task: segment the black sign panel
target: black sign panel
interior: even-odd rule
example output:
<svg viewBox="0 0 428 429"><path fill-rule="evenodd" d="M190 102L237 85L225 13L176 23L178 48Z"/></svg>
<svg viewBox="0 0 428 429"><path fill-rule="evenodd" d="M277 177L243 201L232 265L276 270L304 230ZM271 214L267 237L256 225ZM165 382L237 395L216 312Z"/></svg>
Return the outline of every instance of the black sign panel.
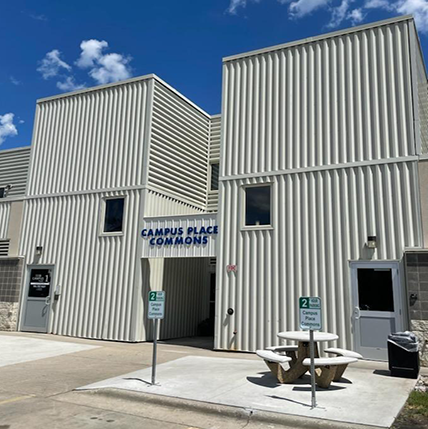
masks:
<svg viewBox="0 0 428 429"><path fill-rule="evenodd" d="M49 296L51 279L51 270L47 269L32 269L31 271L29 289L28 296L31 297L45 298Z"/></svg>

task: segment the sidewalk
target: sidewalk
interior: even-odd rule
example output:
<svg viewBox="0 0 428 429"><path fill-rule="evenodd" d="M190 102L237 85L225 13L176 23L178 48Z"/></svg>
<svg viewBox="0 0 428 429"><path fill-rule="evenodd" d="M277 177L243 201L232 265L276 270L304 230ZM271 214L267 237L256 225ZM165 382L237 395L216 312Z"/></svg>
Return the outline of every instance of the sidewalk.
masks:
<svg viewBox="0 0 428 429"><path fill-rule="evenodd" d="M294 428L298 427L317 428L362 428L362 425L340 424L325 420L311 419L275 413L267 409L255 412L246 408L243 404L233 404L194 402L193 398L164 396L129 391L112 387L94 391L73 391L79 388L138 371L145 371L146 376L150 373L152 346L148 343L131 344L79 339L40 334L0 333L0 351L10 350L7 354L7 365L3 366L7 353L0 354L0 427L15 429L26 428L103 428L107 427L122 428L136 427L155 428L242 428ZM176 366L180 359L226 359L242 367L242 362L265 372L263 364L254 354L240 353L216 352L191 346L162 343L158 349L158 364L167 363L166 367ZM46 350L49 344L50 356L41 356L33 340L44 340L39 344ZM24 352L14 345L33 342L34 346ZM199 372L196 383L209 389L210 385L203 381ZM212 373L213 380L222 374ZM27 361L22 363L24 353ZM162 378L162 368L158 375Z"/></svg>

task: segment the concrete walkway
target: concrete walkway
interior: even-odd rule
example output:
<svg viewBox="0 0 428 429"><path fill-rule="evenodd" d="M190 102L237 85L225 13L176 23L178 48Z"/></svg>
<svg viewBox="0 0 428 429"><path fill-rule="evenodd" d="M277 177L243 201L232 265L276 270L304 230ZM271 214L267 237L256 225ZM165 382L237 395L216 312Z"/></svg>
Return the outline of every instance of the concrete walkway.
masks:
<svg viewBox="0 0 428 429"><path fill-rule="evenodd" d="M280 385L267 369L262 361L252 361L236 359L189 356L158 366L157 379L159 385L153 387L150 383L151 369L141 370L83 387L82 389L91 389L112 388L129 390L217 404L305 417L326 419L339 422L360 424L381 427L391 426L415 384L415 380L390 377L382 364L374 364L379 368L374 370L372 363L362 363L349 367L342 382L334 383L329 390L317 389L317 401L319 405L316 409L311 409L310 376L305 376L295 384L287 385Z"/></svg>
<svg viewBox="0 0 428 429"><path fill-rule="evenodd" d="M303 402L308 403L309 399L308 383L293 387L305 390L289 392L282 386L266 383L268 379L264 365L254 354L244 353L220 352L198 348L199 340L184 340L164 342L158 348L158 363L173 368L190 359L190 363L183 378L191 379L197 377L196 386L204 383L206 389L204 401L221 398L230 405L223 405L219 402L203 402L200 397L185 399L172 390L168 393L176 396L167 396L152 393L153 389L134 391L112 388L84 390L75 391L79 387L96 384L109 379L123 378L121 374L145 373L141 376L149 380L152 352L152 345L148 342L135 344L81 339L42 334L16 333L1 333L0 334L0 352L4 366L0 366L0 429L48 429L53 428L82 429L94 429L143 427L147 429L186 429L190 428L217 429L294 429L298 428L331 429L364 429L372 427L268 411L259 411L252 393L263 390L268 401L282 403L281 408L289 405L287 399L301 397ZM238 365L241 376L236 375L234 370L227 370L233 383L243 384L246 397L238 398L228 386L223 390L223 384L229 381L220 375L225 371L221 363L221 371L214 371L207 376L199 373L203 369L191 363L193 359L227 359L229 366ZM376 369L385 371L386 364L359 364L368 376ZM320 392L318 402L323 406L327 392ZM159 379L164 387L163 371L159 370ZM209 399L211 387L219 393ZM243 401L231 406L232 402L239 399ZM141 387L142 381L135 380L135 384ZM383 379L388 379L379 372L377 376ZM395 393L391 391L386 393L394 398ZM203 345L207 347L208 342L203 340ZM327 393L339 394L338 390ZM375 399L384 403L382 397ZM391 390L400 390L394 385ZM297 409L305 406L296 404ZM22 347L26 343L29 349Z"/></svg>

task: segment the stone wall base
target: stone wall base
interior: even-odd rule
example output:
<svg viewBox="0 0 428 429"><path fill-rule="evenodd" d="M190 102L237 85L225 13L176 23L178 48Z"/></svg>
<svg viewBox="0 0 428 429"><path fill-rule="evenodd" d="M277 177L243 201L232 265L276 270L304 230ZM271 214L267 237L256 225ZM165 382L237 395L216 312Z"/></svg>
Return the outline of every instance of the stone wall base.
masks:
<svg viewBox="0 0 428 429"><path fill-rule="evenodd" d="M411 329L414 334L419 338L420 344L420 360L421 366L428 367L428 320L411 320Z"/></svg>
<svg viewBox="0 0 428 429"><path fill-rule="evenodd" d="M0 302L0 331L17 331L18 315L19 306L18 303L10 302Z"/></svg>

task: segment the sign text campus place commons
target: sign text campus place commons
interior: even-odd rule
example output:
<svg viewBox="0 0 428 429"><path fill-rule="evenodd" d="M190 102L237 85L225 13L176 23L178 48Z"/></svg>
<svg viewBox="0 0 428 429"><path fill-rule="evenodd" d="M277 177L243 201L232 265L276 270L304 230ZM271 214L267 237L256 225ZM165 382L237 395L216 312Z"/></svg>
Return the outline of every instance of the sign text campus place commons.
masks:
<svg viewBox="0 0 428 429"><path fill-rule="evenodd" d="M149 244L153 246L184 245L203 245L207 244L210 237L218 234L218 225L211 226L204 226L198 227L194 226L170 228L167 227L163 228L157 228L143 229L141 234L143 238L149 239Z"/></svg>

